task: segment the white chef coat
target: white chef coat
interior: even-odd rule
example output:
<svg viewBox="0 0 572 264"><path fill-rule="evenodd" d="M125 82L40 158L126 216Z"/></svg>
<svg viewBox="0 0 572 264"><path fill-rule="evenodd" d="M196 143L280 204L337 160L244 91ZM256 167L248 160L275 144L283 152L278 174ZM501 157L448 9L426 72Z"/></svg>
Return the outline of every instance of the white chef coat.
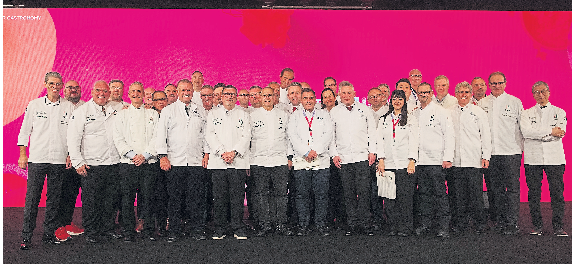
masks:
<svg viewBox="0 0 572 264"><path fill-rule="evenodd" d="M333 123L327 110L315 108L313 112L309 112L303 109L297 110L291 115L288 125L288 135L292 148L293 156L302 158L312 150L317 151L319 166L313 169L324 169L329 168L330 164L329 148L333 145ZM308 120L312 123L311 129L313 134L310 138L310 128Z"/></svg>
<svg viewBox="0 0 572 264"><path fill-rule="evenodd" d="M409 164L409 159L418 160L419 146L419 127L415 115L408 115L406 126L400 126L398 123L395 127L395 138L393 135L393 122L397 122L398 118L391 113L384 118L382 117L379 121L376 134L377 138L377 158L384 158L385 169L405 169Z"/></svg>
<svg viewBox="0 0 572 264"><path fill-rule="evenodd" d="M117 111L120 111L124 109L122 108L129 106L130 104L124 101L119 102L115 101L109 101L107 105L107 106L111 107Z"/></svg>
<svg viewBox="0 0 572 264"><path fill-rule="evenodd" d="M28 147L29 143L29 156L28 161L34 163L65 164L68 153L68 146L66 140L68 127L68 123L72 115L74 108L72 103L60 97L57 102L51 102L46 96L32 100L29 104L26 109L16 145Z"/></svg>
<svg viewBox="0 0 572 264"><path fill-rule="evenodd" d="M75 106L70 100L70 104L71 102L73 106L74 105L74 109L74 110L78 108L86 102L80 99L77 104L75 104Z"/></svg>
<svg viewBox="0 0 572 264"><path fill-rule="evenodd" d="M378 126L379 122L379 118L387 113L389 109L389 107L388 103L386 104L376 111L371 108L371 105L370 107L372 110L372 114L373 112L376 127Z"/></svg>
<svg viewBox="0 0 572 264"><path fill-rule="evenodd" d="M189 105L189 113L187 116L186 105L178 99L177 101L165 107L161 112L156 128L156 154L167 154L170 164L174 166L202 166L203 153L208 153L208 149L205 145L204 134L205 126L204 109L191 102Z"/></svg>
<svg viewBox="0 0 572 264"><path fill-rule="evenodd" d="M456 97L449 95L451 94L446 94L443 98L442 100L438 100L438 99L434 94L432 101L446 109L451 109L449 108L456 106L454 105L458 105L458 101Z"/></svg>
<svg viewBox="0 0 572 264"><path fill-rule="evenodd" d="M419 126L419 158L416 165L442 165L443 161L447 161L452 162L454 158L455 140L454 130L449 111L432 101L423 109L419 108L413 112L417 118Z"/></svg>
<svg viewBox="0 0 572 264"><path fill-rule="evenodd" d="M290 102L288 98L288 94L287 90L289 90L286 88L282 89L281 87L280 89L280 93L279 102L281 103L288 104Z"/></svg>
<svg viewBox="0 0 572 264"><path fill-rule="evenodd" d="M85 164L90 165L112 165L120 162L120 156L113 142L114 124L117 111L111 107L109 101L104 107L105 111L91 99L73 112L72 118L69 123L68 134L69 155L73 166L77 169Z"/></svg>
<svg viewBox="0 0 572 264"><path fill-rule="evenodd" d="M566 164L563 145L562 138L551 136L552 128L559 127L566 132L567 119L565 111L548 103L546 107L541 109L538 104L531 108L524 111L521 116L520 123L522 133L525 139L524 144L524 164L531 165L559 165Z"/></svg>
<svg viewBox="0 0 572 264"><path fill-rule="evenodd" d="M339 104L331 109L330 115L334 125L334 138L335 144L332 148L330 153L332 157L340 156L342 164L354 163L368 160L368 153L376 153L376 139L375 135L376 129L373 112L368 106L354 101L351 112L347 108L345 104Z"/></svg>
<svg viewBox="0 0 572 264"><path fill-rule="evenodd" d="M209 158L208 169L225 169L229 168L242 169L249 169L249 148L251 136L250 116L240 106L236 106L228 112L225 107L213 108L207 115L206 131L205 138L211 150ZM230 152L234 150L238 152L234 159L233 163L229 164L225 163L221 156L225 152Z"/></svg>
<svg viewBox="0 0 572 264"><path fill-rule="evenodd" d="M414 111L418 108L419 108L420 103L419 102L416 94L412 88L411 94L408 100L407 101L407 109L408 113L412 113Z"/></svg>
<svg viewBox="0 0 572 264"><path fill-rule="evenodd" d="M251 157L250 162L251 165L266 167L274 167L283 165L287 165L288 161L287 156L288 144L289 144L286 131L288 122L288 114L280 109L274 108L269 111L263 108L253 108L253 112L250 115L251 135L252 133L250 148Z"/></svg>
<svg viewBox="0 0 572 264"><path fill-rule="evenodd" d="M467 167L482 168L481 159L490 160L492 148L491 137L488 119L485 112L478 106L468 103L464 108L457 104L450 109L453 124L455 133L455 156L453 162L453 166L458 167Z"/></svg>
<svg viewBox="0 0 572 264"><path fill-rule="evenodd" d="M523 138L520 129L520 117L523 110L523 107L520 99L506 93L504 93L496 97L492 95L487 96L479 101L478 104L487 114L491 131L492 141L492 155L511 155L522 154L523 146Z"/></svg>
<svg viewBox="0 0 572 264"><path fill-rule="evenodd" d="M150 109L146 109L143 104L139 109L131 105L128 108L118 112L115 118L114 137L114 143L120 155L120 163L133 164L132 158L138 154L144 155L148 163L156 163L156 157L155 127L159 118L157 111ZM127 156L131 152L132 157Z"/></svg>
<svg viewBox="0 0 572 264"><path fill-rule="evenodd" d="M199 106L202 106L202 100L201 96L200 91L194 91L193 94L193 98L192 96L191 103L192 101L195 105Z"/></svg>

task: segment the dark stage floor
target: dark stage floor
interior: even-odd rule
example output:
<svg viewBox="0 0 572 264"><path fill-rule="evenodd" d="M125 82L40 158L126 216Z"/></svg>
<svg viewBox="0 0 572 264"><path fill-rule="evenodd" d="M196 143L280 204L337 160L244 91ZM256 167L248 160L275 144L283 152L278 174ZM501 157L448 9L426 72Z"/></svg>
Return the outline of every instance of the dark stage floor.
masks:
<svg viewBox="0 0 572 264"><path fill-rule="evenodd" d="M79 236L61 245L45 245L40 242L44 209L40 208L32 249L27 251L21 251L19 247L23 213L23 208L4 208L4 216L3 257L4 263L386 263L390 262L401 263L547 263L572 263L572 237L556 237L552 235L550 220L551 213L548 202L542 204L545 226L550 235L538 236L527 235L531 227L527 203L521 203L521 234L514 236L503 236L492 231L479 235L472 233L460 235L453 235L447 239L439 239L433 236L419 237L390 237L380 234L373 236L344 236L341 231L334 232L331 237L322 237L311 235L304 237L285 237L279 236L260 238L251 237L247 240L237 240L233 239L197 241L189 238L170 244L164 238L154 242L139 240L133 243L124 243L122 239L94 245L86 243L83 236ZM564 229L572 235L572 202L567 202ZM74 217L74 222L81 223L81 209L77 208Z"/></svg>

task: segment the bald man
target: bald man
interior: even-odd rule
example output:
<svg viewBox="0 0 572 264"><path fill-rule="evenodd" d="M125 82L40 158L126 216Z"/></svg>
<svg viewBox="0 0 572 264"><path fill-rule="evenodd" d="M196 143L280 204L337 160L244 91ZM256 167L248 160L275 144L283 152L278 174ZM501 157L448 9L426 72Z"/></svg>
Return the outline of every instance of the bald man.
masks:
<svg viewBox="0 0 572 264"><path fill-rule="evenodd" d="M150 87L144 89L144 107L147 109L151 109L153 106L153 100L152 96L155 91L156 91L154 88Z"/></svg>

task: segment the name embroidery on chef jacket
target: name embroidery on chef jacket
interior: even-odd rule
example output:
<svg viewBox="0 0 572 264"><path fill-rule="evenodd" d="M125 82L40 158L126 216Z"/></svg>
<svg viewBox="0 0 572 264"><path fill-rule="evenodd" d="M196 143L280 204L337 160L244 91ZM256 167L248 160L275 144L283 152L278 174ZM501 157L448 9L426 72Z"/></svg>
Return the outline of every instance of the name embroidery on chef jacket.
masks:
<svg viewBox="0 0 572 264"><path fill-rule="evenodd" d="M434 127L434 114L430 116L428 124L425 126L430 127Z"/></svg>
<svg viewBox="0 0 572 264"><path fill-rule="evenodd" d="M259 121L255 121L253 127L255 128L259 128L264 127L264 122L260 120Z"/></svg>
<svg viewBox="0 0 572 264"><path fill-rule="evenodd" d="M282 130L283 128L283 124L284 126L283 122L284 123L281 117L278 119L279 123L279 128L277 129Z"/></svg>
<svg viewBox="0 0 572 264"><path fill-rule="evenodd" d="M216 125L220 125L222 124L222 120L219 118L214 118L213 120L213 124Z"/></svg>
<svg viewBox="0 0 572 264"><path fill-rule="evenodd" d="M42 118L47 119L48 117L46 112L42 111L37 111L36 113L36 117L38 118Z"/></svg>
<svg viewBox="0 0 572 264"><path fill-rule="evenodd" d="M244 123L242 119L239 119L238 122L237 128L243 128L244 127Z"/></svg>
<svg viewBox="0 0 572 264"><path fill-rule="evenodd" d="M515 112L514 114L512 110L511 111L510 105L506 105L506 106L503 113L502 112L502 116L507 117L511 117L515 116Z"/></svg>

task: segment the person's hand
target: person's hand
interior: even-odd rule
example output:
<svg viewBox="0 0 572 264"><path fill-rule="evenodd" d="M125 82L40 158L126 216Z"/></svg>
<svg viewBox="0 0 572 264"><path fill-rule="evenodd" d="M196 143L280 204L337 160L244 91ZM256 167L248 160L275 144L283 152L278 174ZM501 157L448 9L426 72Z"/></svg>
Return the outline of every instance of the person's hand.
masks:
<svg viewBox="0 0 572 264"><path fill-rule="evenodd" d="M171 169L171 165L169 160L168 157L165 156L160 159L160 165L161 169L165 171L169 171Z"/></svg>
<svg viewBox="0 0 572 264"><path fill-rule="evenodd" d="M209 153L205 153L203 158L202 161L202 167L206 169L208 165Z"/></svg>
<svg viewBox="0 0 572 264"><path fill-rule="evenodd" d="M91 168L87 165L85 164L80 167L76 169L77 173L82 176L84 177L87 176L87 169L89 169Z"/></svg>
<svg viewBox="0 0 572 264"><path fill-rule="evenodd" d="M334 164L336 167L341 169L341 158L339 156L335 156L333 159Z"/></svg>
<svg viewBox="0 0 572 264"><path fill-rule="evenodd" d="M489 167L489 161L485 159L482 159L481 166L482 164L482 168L486 168L485 169Z"/></svg>
<svg viewBox="0 0 572 264"><path fill-rule="evenodd" d="M452 167L452 163L448 161L443 161L442 167L445 169L451 168Z"/></svg>
<svg viewBox="0 0 572 264"><path fill-rule="evenodd" d="M555 137L559 137L561 138L565 135L565 131L563 130L559 127L556 127L552 128L552 130L551 135Z"/></svg>
<svg viewBox="0 0 572 264"><path fill-rule="evenodd" d="M370 166L375 163L376 159L376 154L372 153L369 153L368 156L369 165L367 166Z"/></svg>
<svg viewBox="0 0 572 264"><path fill-rule="evenodd" d="M222 157L225 162L225 163L230 164L234 161L235 156L235 152L233 151L229 151L231 152L226 152L222 154Z"/></svg>
<svg viewBox="0 0 572 264"><path fill-rule="evenodd" d="M146 160L144 156L140 154L137 154L132 160L135 165L138 166L142 165Z"/></svg>
<svg viewBox="0 0 572 264"><path fill-rule="evenodd" d="M288 160L288 169L291 170L292 170L293 164L291 160Z"/></svg>
<svg viewBox="0 0 572 264"><path fill-rule="evenodd" d="M408 174L412 174L415 173L415 161L411 160L410 161L408 165L407 170Z"/></svg>
<svg viewBox="0 0 572 264"><path fill-rule="evenodd" d="M21 155L18 160L18 165L21 169L25 170L27 168L28 162L28 157L25 155Z"/></svg>
<svg viewBox="0 0 572 264"><path fill-rule="evenodd" d="M385 168L384 159L379 159L379 161L377 167L377 171L382 173L383 176L384 174Z"/></svg>

